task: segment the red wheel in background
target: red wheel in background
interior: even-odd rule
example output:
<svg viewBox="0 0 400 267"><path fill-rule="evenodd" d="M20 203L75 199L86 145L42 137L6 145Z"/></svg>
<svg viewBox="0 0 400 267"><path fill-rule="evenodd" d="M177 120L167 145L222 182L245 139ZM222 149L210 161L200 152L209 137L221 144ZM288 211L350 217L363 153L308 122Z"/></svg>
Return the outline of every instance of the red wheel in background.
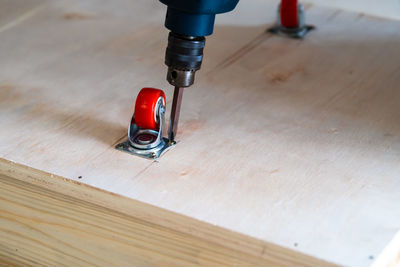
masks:
<svg viewBox="0 0 400 267"><path fill-rule="evenodd" d="M162 90L153 88L143 88L139 93L136 99L135 109L134 116L135 123L141 128L146 129L159 130L159 123L156 116L157 116L158 102L160 98L162 98L164 106L166 105L166 98L164 93Z"/></svg>
<svg viewBox="0 0 400 267"><path fill-rule="evenodd" d="M281 22L282 26L286 27L287 28L296 28L299 26L298 23L298 1L296 0L283 0L281 1L280 14Z"/></svg>

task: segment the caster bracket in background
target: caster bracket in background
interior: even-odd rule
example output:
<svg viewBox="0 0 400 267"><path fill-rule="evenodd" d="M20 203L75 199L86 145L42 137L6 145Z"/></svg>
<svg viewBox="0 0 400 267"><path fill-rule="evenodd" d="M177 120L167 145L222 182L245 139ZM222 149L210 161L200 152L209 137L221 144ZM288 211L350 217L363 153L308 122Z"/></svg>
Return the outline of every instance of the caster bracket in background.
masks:
<svg viewBox="0 0 400 267"><path fill-rule="evenodd" d="M275 25L271 28L267 30L267 32L278 35L285 36L296 39L303 39L307 34L309 32L315 29L315 26L305 24L305 20L304 9L302 5L298 4L297 12L298 22L298 27L286 27L282 25L281 12L281 5L278 6L277 15L277 21Z"/></svg>
<svg viewBox="0 0 400 267"><path fill-rule="evenodd" d="M267 30L267 32L278 35L286 36L291 38L298 39L304 39L308 32L314 30L315 28L315 26L310 25L306 25L301 28L288 28L281 26L275 25L275 26Z"/></svg>

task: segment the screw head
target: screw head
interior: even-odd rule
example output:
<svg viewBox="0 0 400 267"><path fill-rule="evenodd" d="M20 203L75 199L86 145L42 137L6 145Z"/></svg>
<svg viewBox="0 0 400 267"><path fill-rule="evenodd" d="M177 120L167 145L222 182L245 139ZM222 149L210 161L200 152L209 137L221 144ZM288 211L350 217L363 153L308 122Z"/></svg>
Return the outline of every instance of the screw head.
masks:
<svg viewBox="0 0 400 267"><path fill-rule="evenodd" d="M177 144L176 143L176 141L169 141L168 144L170 146Z"/></svg>

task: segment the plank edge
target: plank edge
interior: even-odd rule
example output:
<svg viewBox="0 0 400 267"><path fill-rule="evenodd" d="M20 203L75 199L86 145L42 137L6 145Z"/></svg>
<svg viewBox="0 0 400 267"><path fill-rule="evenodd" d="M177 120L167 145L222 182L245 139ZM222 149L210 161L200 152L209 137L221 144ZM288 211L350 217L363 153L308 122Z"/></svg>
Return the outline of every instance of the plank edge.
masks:
<svg viewBox="0 0 400 267"><path fill-rule="evenodd" d="M249 262L261 262L279 263L283 266L291 266L293 263L304 266L337 266L335 265L290 249L266 242L225 229L182 215L166 210L132 199L128 198L109 192L75 181L25 166L0 158L0 176L7 177L20 183L22 182L48 190L60 195L69 197L116 212L132 217L133 219L142 221L154 225L159 231L161 226L165 231L176 231L189 236L195 242L199 241L204 242L221 247L227 251L232 256L238 253L244 254L249 258Z"/></svg>

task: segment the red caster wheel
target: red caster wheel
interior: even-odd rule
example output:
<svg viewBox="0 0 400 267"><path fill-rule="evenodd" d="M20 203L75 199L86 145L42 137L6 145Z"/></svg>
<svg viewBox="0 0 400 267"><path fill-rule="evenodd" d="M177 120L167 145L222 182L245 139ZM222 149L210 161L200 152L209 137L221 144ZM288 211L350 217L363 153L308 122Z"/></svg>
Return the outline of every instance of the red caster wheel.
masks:
<svg viewBox="0 0 400 267"><path fill-rule="evenodd" d="M299 27L298 6L298 1L296 0L282 0L280 10L280 16L281 24L283 27L290 28L295 28Z"/></svg>
<svg viewBox="0 0 400 267"><path fill-rule="evenodd" d="M165 108L166 104L166 100L165 93L161 90L153 88L143 88L139 93L136 100L134 115L134 122L138 126L143 129L155 130L158 131L160 126L160 118L159 109L161 104Z"/></svg>
<svg viewBox="0 0 400 267"><path fill-rule="evenodd" d="M163 131L165 124L166 98L164 92L161 90L153 88L143 88L139 93L136 100L135 111L128 129L128 140L117 145L116 148L123 151L142 157L150 159L154 159L158 158L175 144L170 143L168 139L163 136Z"/></svg>

